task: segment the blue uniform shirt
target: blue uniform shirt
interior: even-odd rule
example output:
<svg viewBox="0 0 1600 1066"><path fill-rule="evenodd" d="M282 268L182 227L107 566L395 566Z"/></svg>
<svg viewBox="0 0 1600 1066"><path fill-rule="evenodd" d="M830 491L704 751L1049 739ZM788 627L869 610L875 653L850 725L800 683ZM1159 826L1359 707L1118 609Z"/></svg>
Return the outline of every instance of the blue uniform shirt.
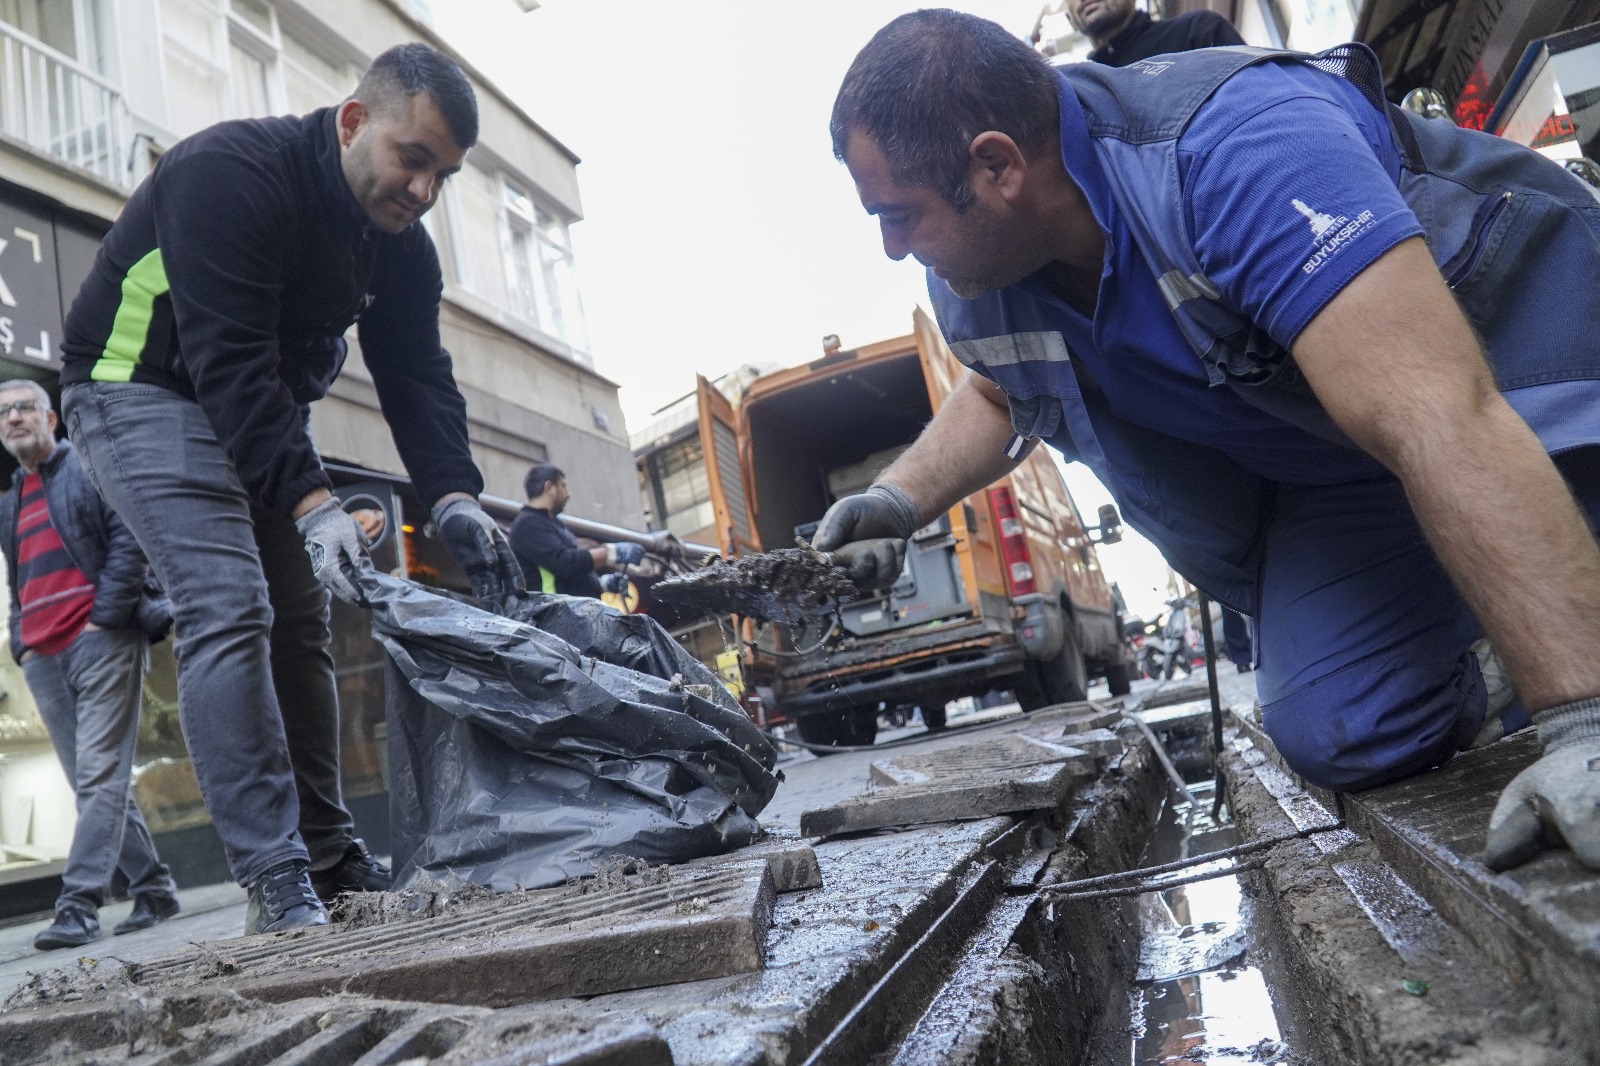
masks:
<svg viewBox="0 0 1600 1066"><path fill-rule="evenodd" d="M1178 144L1185 208L1203 268L1229 303L1263 325L1277 342L1288 348L1310 320L1349 280L1400 241L1423 232L1395 186L1400 164L1387 124L1347 81L1301 64L1263 63L1238 72L1201 107ZM1255 474L1287 483L1330 484L1378 474L1378 464L1359 451L1333 444L1250 405L1230 389L1209 387L1206 370L1170 315L1150 266L1121 217L1090 143L1080 103L1065 85L1060 95L1062 157L1108 239L1096 313L1092 321L1053 296L1035 277L1018 283L1078 362L1085 388L1102 392L1107 408L1123 419L1184 441L1219 449Z"/></svg>

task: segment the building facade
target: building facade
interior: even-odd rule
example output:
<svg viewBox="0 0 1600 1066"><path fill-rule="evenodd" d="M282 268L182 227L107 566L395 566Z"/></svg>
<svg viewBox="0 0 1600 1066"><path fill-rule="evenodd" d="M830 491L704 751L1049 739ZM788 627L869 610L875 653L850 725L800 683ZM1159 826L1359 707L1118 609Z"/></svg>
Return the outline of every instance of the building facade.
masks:
<svg viewBox="0 0 1600 1066"><path fill-rule="evenodd" d="M163 151L180 138L221 120L312 111L344 100L373 56L393 45L417 39L450 50L432 29L424 0L0 0L0 376L37 378L53 392L62 319L91 263L100 238ZM527 466L545 458L560 463L579 490L570 508L576 516L635 529L643 525L638 486L616 384L594 370L569 233L582 214L575 155L465 61L479 100L482 139L424 221L439 251L447 285L440 324L468 408L470 440L489 494L519 501ZM403 539L380 553L393 569L452 584L454 564L421 532L426 516L404 486L402 466L352 332L350 359L328 398L313 406L313 435L340 484L365 488L396 506ZM0 885L66 853L73 804L34 713L19 669L0 650ZM157 833L208 829L177 727L170 655L162 648L151 671L137 790ZM381 797L382 662L360 615L339 606L334 624L345 720L346 786L356 797Z"/></svg>

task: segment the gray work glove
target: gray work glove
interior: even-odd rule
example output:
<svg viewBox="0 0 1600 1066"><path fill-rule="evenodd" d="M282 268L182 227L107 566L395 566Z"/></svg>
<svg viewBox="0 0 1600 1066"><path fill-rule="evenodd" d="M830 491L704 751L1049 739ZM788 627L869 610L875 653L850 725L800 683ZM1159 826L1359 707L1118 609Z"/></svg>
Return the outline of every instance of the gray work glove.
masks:
<svg viewBox="0 0 1600 1066"><path fill-rule="evenodd" d="M451 555L460 563L470 580L474 596L487 601L498 609L508 596L521 595L526 591L522 572L503 531L475 500L458 497L435 505L432 511L432 519Z"/></svg>
<svg viewBox="0 0 1600 1066"><path fill-rule="evenodd" d="M862 589L886 589L894 584L903 569L907 540L919 527L917 508L905 491L894 484L880 483L871 486L865 492L840 499L824 515L813 538L813 547L819 551L832 552L837 563L846 568L852 581Z"/></svg>
<svg viewBox="0 0 1600 1066"><path fill-rule="evenodd" d="M626 595L629 585L629 580L626 574L619 572L611 572L603 575L598 579L603 592L621 596Z"/></svg>
<svg viewBox="0 0 1600 1066"><path fill-rule="evenodd" d="M1600 698L1591 698L1554 707L1539 713L1535 719L1544 754L1537 762L1522 771L1503 791L1491 817L1484 861L1493 870L1506 870L1529 860L1547 848L1568 846L1578 860L1591 869L1600 870Z"/></svg>
<svg viewBox="0 0 1600 1066"><path fill-rule="evenodd" d="M356 576L359 571L371 569L372 565L364 533L355 519L343 510L339 500L333 496L296 520L296 526L301 534L316 577L333 594L342 600L356 606L366 606L366 598L357 587Z"/></svg>

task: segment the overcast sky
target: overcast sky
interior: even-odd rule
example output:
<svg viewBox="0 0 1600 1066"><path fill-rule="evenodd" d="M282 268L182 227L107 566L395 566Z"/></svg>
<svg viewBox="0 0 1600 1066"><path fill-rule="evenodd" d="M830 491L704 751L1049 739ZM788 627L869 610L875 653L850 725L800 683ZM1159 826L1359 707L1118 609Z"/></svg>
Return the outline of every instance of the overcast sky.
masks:
<svg viewBox="0 0 1600 1066"><path fill-rule="evenodd" d="M833 98L849 62L876 30L899 13L928 5L895 0L827 0L782 4L759 0L544 0L539 9L523 15L511 0L432 0L437 29L582 160L578 173L585 219L571 230L597 370L622 384L621 399L630 429L642 427L656 410L693 389L695 372L713 377L746 362L802 363L818 356L823 335L835 332L849 348L910 332L912 309L927 298L921 268L912 260L897 264L884 257L874 222L862 212L848 174L833 158L826 126ZM1101 555L1137 611L1155 608L1149 589L1165 581L1160 555L1138 537ZM1019 35L1029 32L1046 0L981 0L948 5L992 18ZM1087 518L1109 498L1084 467L1069 469L1069 485Z"/></svg>

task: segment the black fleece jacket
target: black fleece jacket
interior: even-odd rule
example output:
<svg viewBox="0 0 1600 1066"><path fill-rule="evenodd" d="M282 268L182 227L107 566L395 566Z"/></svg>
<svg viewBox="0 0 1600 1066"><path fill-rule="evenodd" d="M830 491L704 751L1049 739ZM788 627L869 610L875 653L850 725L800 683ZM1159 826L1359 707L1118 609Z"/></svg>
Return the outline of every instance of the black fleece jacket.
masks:
<svg viewBox="0 0 1600 1066"><path fill-rule="evenodd" d="M436 251L420 222L393 236L373 228L343 178L332 109L304 116L223 122L179 142L165 153L106 237L64 324L62 385L91 381L131 381L161 385L199 402L251 497L270 510L285 514L310 491L330 484L304 424L303 406L324 396L346 357L345 331L357 321L363 354L402 460L425 504L451 491L482 492L482 480L468 449L465 407L440 340L438 317L442 283Z"/></svg>
<svg viewBox="0 0 1600 1066"><path fill-rule="evenodd" d="M1090 54L1090 59L1101 64L1120 67L1161 54L1181 52L1207 47L1237 45L1245 43L1233 25L1221 14L1207 10L1196 10L1172 18L1155 21L1144 11L1136 11L1128 24L1104 45Z"/></svg>

